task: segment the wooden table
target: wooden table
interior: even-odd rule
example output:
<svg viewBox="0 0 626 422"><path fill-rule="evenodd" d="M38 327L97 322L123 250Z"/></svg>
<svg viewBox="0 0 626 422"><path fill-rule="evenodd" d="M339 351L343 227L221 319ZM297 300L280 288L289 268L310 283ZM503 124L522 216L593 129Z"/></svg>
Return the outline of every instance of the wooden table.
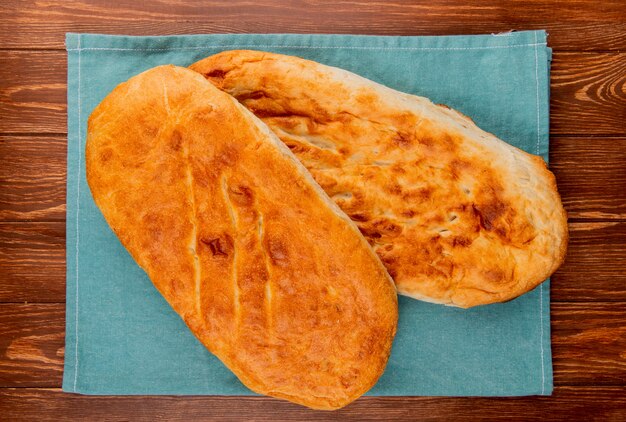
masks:
<svg viewBox="0 0 626 422"><path fill-rule="evenodd" d="M204 6L190 0L155 1L31 1L3 0L0 6L0 152L0 420L20 420L80 418L118 420L254 419L259 420L298 419L465 419L474 418L626 420L626 4L624 0L530 0L469 2L453 0L367 2L363 0L334 1L220 0ZM293 32L416 35L496 33L513 29L547 29L554 56L551 81L551 164L569 215L571 239L567 261L552 279L552 335L555 389L553 397L497 398L363 398L344 409L333 413L316 412L270 398L207 397L90 397L63 393L60 389L63 369L65 292L66 66L65 31L140 35L239 32Z"/></svg>

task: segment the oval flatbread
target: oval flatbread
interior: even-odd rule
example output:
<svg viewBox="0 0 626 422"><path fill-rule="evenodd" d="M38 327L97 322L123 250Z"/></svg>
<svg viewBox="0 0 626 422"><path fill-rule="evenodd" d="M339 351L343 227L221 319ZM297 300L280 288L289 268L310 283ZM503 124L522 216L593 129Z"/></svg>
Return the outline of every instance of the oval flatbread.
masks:
<svg viewBox="0 0 626 422"><path fill-rule="evenodd" d="M235 97L269 126L303 163L326 192L356 223L378 254L395 280L399 293L430 302L466 307L509 300L534 288L556 270L564 259L567 241L567 222L553 175L540 157L525 153L477 127L470 119L448 108L436 105L427 99L398 92L349 72L295 57L256 51L227 51L194 63L191 67L221 89Z"/></svg>
<svg viewBox="0 0 626 422"><path fill-rule="evenodd" d="M354 223L332 202L293 155L266 126L232 98L189 69L163 65L135 76L112 91L90 115L86 151L87 179L96 204L119 239L195 336L253 391L319 409L332 409L344 406L371 388L385 370L397 324L397 295L391 278Z"/></svg>

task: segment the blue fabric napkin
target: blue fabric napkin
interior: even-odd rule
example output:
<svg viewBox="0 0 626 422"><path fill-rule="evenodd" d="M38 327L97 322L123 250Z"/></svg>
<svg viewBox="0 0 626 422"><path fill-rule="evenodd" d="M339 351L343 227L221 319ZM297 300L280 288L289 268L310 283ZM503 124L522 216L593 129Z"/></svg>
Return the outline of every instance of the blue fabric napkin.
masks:
<svg viewBox="0 0 626 422"><path fill-rule="evenodd" d="M95 106L118 84L153 66L169 63L186 66L202 58L228 49L257 49L293 55L344 68L398 90L427 97L450 106L471 117L481 127L515 146L548 159L549 64L551 55L544 30L483 36L397 37L325 35L214 35L143 37L67 34L68 70L67 283L67 305L64 391L92 394L190 394L241 395L252 394L238 379L201 345L163 299L111 231L93 201L85 178L84 149L87 118ZM399 297L400 315L398 331L386 371L369 395L504 396L550 394L553 389L550 340L549 281L512 302L460 310Z"/></svg>

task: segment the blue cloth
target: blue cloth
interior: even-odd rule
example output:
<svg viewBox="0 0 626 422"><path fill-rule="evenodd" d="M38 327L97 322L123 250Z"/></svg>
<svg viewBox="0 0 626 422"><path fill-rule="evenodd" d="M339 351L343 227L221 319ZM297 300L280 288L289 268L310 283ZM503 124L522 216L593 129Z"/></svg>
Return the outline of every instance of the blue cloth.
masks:
<svg viewBox="0 0 626 422"><path fill-rule="evenodd" d="M153 66L168 63L186 66L206 56L228 49L258 49L299 56L344 68L398 90L427 97L450 106L471 117L481 127L515 146L548 159L549 53L544 30L497 35L430 37L395 37L324 35L215 35L144 37L67 34L68 74L67 283L67 306L64 390L88 394L192 394L237 395L253 394L200 344L163 299L111 231L93 201L85 177L84 154L86 122L91 111L117 84ZM401 297L399 328L386 371L369 395L505 396L550 394L553 388L550 343L549 282L511 302L464 310L425 303Z"/></svg>

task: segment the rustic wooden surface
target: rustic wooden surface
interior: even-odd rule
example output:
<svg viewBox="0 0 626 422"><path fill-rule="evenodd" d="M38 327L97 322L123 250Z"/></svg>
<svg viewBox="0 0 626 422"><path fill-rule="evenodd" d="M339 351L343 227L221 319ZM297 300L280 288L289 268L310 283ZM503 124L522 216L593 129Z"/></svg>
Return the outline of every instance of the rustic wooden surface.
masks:
<svg viewBox="0 0 626 422"><path fill-rule="evenodd" d="M4 0L0 5L0 249L0 420L157 420L219 419L228 420L386 420L504 418L515 420L626 420L626 7L623 0L525 0L468 2L453 0L368 2L364 0L327 1L231 0L196 2L189 0L138 2L134 0L44 1ZM551 164L570 218L571 241L565 265L552 277L552 333L555 391L552 397L496 398L363 398L344 409L331 413L316 412L270 398L204 397L89 397L60 392L64 347L66 122L66 57L63 46L65 31L143 35L226 32L296 32L419 35L495 33L512 29L547 29L554 54L551 83Z"/></svg>

